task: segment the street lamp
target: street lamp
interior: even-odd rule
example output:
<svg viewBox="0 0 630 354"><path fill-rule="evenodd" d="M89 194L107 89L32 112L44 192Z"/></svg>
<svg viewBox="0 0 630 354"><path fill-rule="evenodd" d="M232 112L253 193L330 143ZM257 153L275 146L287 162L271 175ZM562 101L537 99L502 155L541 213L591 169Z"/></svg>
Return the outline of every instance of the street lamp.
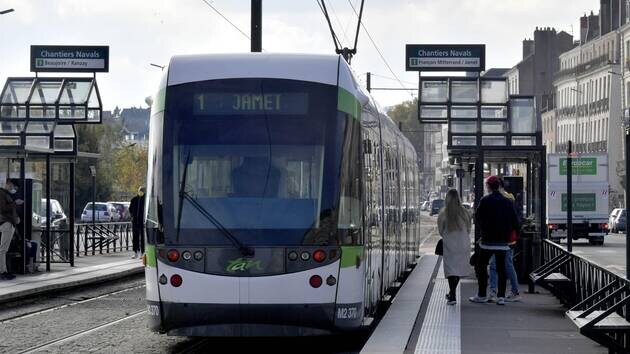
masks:
<svg viewBox="0 0 630 354"><path fill-rule="evenodd" d="M2 15L10 13L16 11L12 8L9 9L0 11L0 15Z"/></svg>

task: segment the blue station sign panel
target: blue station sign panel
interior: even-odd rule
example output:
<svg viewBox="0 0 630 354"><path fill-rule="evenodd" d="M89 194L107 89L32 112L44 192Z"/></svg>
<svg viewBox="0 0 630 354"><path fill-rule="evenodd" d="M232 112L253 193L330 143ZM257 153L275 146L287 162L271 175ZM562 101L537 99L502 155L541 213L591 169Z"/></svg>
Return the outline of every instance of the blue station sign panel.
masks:
<svg viewBox="0 0 630 354"><path fill-rule="evenodd" d="M462 71L479 72L485 70L485 45L437 45L415 44L406 44L406 71Z"/></svg>
<svg viewBox="0 0 630 354"><path fill-rule="evenodd" d="M31 45L31 72L108 72L109 68L109 46L47 46Z"/></svg>

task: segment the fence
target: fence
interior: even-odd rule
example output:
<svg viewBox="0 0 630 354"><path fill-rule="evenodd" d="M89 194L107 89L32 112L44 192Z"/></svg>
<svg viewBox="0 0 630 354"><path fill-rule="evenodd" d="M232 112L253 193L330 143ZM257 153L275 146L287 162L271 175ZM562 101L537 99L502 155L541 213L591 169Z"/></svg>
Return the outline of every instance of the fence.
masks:
<svg viewBox="0 0 630 354"><path fill-rule="evenodd" d="M566 314L576 325L584 335L609 348L611 353L630 353L630 286L630 281L611 272L577 255L570 253L557 244L548 240L544 240L542 246L543 265L530 275L532 281L549 289L570 308Z"/></svg>
<svg viewBox="0 0 630 354"><path fill-rule="evenodd" d="M105 223L83 223L75 224L74 231L74 239L72 244L68 227L51 228L51 252L50 257L51 263L74 263L74 257L78 257L98 254L128 251L132 250L132 226L130 222L109 222ZM42 246L40 249L40 255L42 260L46 259L46 243L45 230L42 230Z"/></svg>

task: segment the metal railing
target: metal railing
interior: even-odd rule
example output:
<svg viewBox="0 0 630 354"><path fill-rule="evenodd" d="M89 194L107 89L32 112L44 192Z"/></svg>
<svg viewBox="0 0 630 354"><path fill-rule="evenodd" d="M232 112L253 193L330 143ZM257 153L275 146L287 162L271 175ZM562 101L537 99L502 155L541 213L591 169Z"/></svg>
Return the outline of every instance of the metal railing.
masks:
<svg viewBox="0 0 630 354"><path fill-rule="evenodd" d="M611 352L630 353L630 286L630 281L607 270L577 255L570 253L557 244L549 240L544 240L542 246L542 256L543 266L533 272L530 277L536 282L548 288L566 304L570 307L566 314L578 327L581 333L603 345L608 347Z"/></svg>
<svg viewBox="0 0 630 354"><path fill-rule="evenodd" d="M85 223L75 225L75 242L74 249L77 257L82 254L86 256L90 254L94 256L97 252L100 254L113 252L128 251L132 249L132 226L131 222L108 222L106 223Z"/></svg>

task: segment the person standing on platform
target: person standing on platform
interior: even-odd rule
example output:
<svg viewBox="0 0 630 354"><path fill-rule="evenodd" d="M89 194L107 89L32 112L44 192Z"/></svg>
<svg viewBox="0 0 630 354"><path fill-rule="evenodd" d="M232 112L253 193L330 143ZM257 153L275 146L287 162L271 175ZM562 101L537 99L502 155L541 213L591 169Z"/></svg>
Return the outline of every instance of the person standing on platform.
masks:
<svg viewBox="0 0 630 354"><path fill-rule="evenodd" d="M445 200L445 206L441 211L438 216L437 224L439 233L443 239L443 251L444 275L448 279L449 287L449 292L446 296L448 305L456 305L456 291L460 277L468 275L469 270L468 261L471 243L470 238L471 221L469 212L462 205L457 190L452 189L447 192Z"/></svg>
<svg viewBox="0 0 630 354"><path fill-rule="evenodd" d="M511 288L511 292L507 295L506 300L508 302L520 301L521 297L520 296L518 281L518 277L513 264L514 249L518 239L518 230L513 230L510 235L509 246L510 247L506 253L506 277L510 280ZM490 259L490 301L497 301L497 277L496 262L494 256ZM500 193L515 204L515 198L512 194L505 190L503 179L500 179ZM516 211L516 205L514 205Z"/></svg>
<svg viewBox="0 0 630 354"><path fill-rule="evenodd" d="M129 211L131 216L133 240L132 241L134 254L131 258L137 258L139 255L144 253L144 219L145 189L144 187L140 187L136 196L133 197L130 202Z"/></svg>
<svg viewBox="0 0 630 354"><path fill-rule="evenodd" d="M15 226L20 223L20 219L17 213L17 206L22 205L24 200L18 199L13 200L12 196L18 191L18 182L12 179L7 179L4 188L0 188L0 279L9 280L14 279L15 275L9 273L7 267L6 256L15 231Z"/></svg>
<svg viewBox="0 0 630 354"><path fill-rule="evenodd" d="M488 278L487 266L490 259L494 254L498 276L497 305L505 305L506 277L505 272L506 268L505 263L506 254L509 249L509 242L511 231L520 229L518 219L512 202L500 193L500 179L495 176L489 176L486 181L486 185L490 193L482 198L475 213L475 226L480 228L481 236L477 252L475 269L478 279L478 291L477 295L469 298L470 302L481 303L489 302L486 295Z"/></svg>

